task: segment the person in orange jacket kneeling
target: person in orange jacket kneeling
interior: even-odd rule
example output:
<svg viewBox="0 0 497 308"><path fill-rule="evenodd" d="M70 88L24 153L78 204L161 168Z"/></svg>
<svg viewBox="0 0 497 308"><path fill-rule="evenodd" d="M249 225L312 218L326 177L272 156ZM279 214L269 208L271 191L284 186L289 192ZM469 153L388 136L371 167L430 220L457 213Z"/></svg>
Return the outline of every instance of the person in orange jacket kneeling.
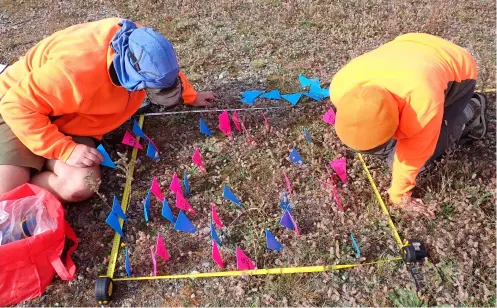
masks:
<svg viewBox="0 0 497 308"><path fill-rule="evenodd" d="M104 159L95 148L104 135L120 126L139 110L147 93L153 102L170 108L182 102L194 106L208 106L217 97L211 92L196 92L180 70L172 44L163 36L153 29L139 26L127 19L108 18L99 21L75 25L55 33L41 41L16 62L0 74L0 176L0 195L28 182L49 190L63 202L77 202L88 198L92 195L86 177L91 176L96 180L100 177L100 163Z"/></svg>
<svg viewBox="0 0 497 308"><path fill-rule="evenodd" d="M474 139L482 139L486 132L485 115L485 97L475 92L477 69L474 59L465 49L438 37L420 33L404 34L384 45L352 60L334 76L330 85L330 98L336 109L336 133L343 143L354 150L366 154L380 155L385 158L393 170L391 187L388 191L391 203L411 212L420 212L434 219L434 213L419 200L411 197L411 190L416 186L416 178L420 172L425 170L451 146L459 142Z"/></svg>

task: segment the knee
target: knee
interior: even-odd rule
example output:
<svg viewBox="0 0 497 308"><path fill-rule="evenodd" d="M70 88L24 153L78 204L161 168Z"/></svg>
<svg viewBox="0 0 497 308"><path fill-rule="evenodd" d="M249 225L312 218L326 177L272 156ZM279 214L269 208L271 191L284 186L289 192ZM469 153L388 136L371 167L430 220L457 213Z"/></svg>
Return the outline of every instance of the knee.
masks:
<svg viewBox="0 0 497 308"><path fill-rule="evenodd" d="M65 185L64 194L62 197L68 202L77 202L85 200L89 198L96 192L98 192L99 187L101 182L100 177L100 167L93 167L91 168L74 168L69 172L61 177L61 179Z"/></svg>
<svg viewBox="0 0 497 308"><path fill-rule="evenodd" d="M0 194L6 193L30 181L30 172L29 168L6 165L0 165Z"/></svg>

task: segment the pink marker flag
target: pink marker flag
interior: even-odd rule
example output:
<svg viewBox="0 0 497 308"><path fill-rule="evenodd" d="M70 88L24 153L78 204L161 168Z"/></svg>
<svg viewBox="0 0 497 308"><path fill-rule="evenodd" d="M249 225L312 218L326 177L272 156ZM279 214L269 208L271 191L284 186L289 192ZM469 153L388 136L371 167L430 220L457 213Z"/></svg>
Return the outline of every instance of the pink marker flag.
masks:
<svg viewBox="0 0 497 308"><path fill-rule="evenodd" d="M154 276L157 276L157 263L153 249L153 247L150 247L150 251L153 265L153 272Z"/></svg>
<svg viewBox="0 0 497 308"><path fill-rule="evenodd" d="M227 136L231 139L232 137L231 133L232 131L229 117L228 112L226 109L225 111L223 111L219 117L219 129Z"/></svg>
<svg viewBox="0 0 497 308"><path fill-rule="evenodd" d="M331 185L331 189L334 196L334 198L340 210L344 212L344 209L342 204L339 198L338 192L335 185Z"/></svg>
<svg viewBox="0 0 497 308"><path fill-rule="evenodd" d="M255 269L255 266L252 260L238 247L236 249L237 269L240 270L251 270Z"/></svg>
<svg viewBox="0 0 497 308"><path fill-rule="evenodd" d="M176 192L176 201L175 206L180 209L186 212L188 212L194 214L195 214L195 211L183 195L181 191L180 190L177 194Z"/></svg>
<svg viewBox="0 0 497 308"><path fill-rule="evenodd" d="M156 249L155 253L159 256L162 257L165 261L169 260L169 255L164 243L163 239L160 233L158 233L156 245Z"/></svg>
<svg viewBox="0 0 497 308"><path fill-rule="evenodd" d="M143 149L142 145L141 145L135 137L128 131L126 131L122 141L123 144L128 145L134 148L141 149Z"/></svg>
<svg viewBox="0 0 497 308"><path fill-rule="evenodd" d="M154 177L150 190L162 203L164 201L164 197L157 179L158 178Z"/></svg>
<svg viewBox="0 0 497 308"><path fill-rule="evenodd" d="M324 115L322 118L323 121L331 125L334 125L335 121L335 113L333 109L334 108L330 108Z"/></svg>
<svg viewBox="0 0 497 308"><path fill-rule="evenodd" d="M331 166L340 178L343 183L347 183L346 163L346 158L344 157L337 159L329 162Z"/></svg>
<svg viewBox="0 0 497 308"><path fill-rule="evenodd" d="M179 191L181 194L181 186L178 178L176 172L173 175L173 177L170 185L169 188L172 192L176 194Z"/></svg>
<svg viewBox="0 0 497 308"><path fill-rule="evenodd" d="M215 240L212 240L212 258L221 268L225 268L223 261L216 242Z"/></svg>
<svg viewBox="0 0 497 308"><path fill-rule="evenodd" d="M218 216L214 203L211 203L211 215L212 219L219 228L221 228L223 227L223 223L222 222Z"/></svg>
<svg viewBox="0 0 497 308"><path fill-rule="evenodd" d="M192 157L193 162L195 163L200 170L204 173L206 173L206 172L201 156L201 154L198 148L197 147Z"/></svg>
<svg viewBox="0 0 497 308"><path fill-rule="evenodd" d="M288 192L290 195L292 192L292 188L289 178L288 178L286 173L285 170L282 170L283 175L287 186Z"/></svg>
<svg viewBox="0 0 497 308"><path fill-rule="evenodd" d="M241 127L240 122L237 111L235 109L234 113L233 111L232 120L234 124L238 131L239 132L241 132Z"/></svg>

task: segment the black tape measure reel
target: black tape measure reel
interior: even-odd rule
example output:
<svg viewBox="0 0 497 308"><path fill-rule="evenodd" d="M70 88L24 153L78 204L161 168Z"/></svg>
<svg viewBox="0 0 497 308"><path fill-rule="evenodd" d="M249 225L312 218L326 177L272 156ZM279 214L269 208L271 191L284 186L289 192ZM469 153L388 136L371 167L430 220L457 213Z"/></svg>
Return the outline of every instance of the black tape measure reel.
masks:
<svg viewBox="0 0 497 308"><path fill-rule="evenodd" d="M418 240L409 240L405 246L401 249L403 261L407 263L419 262L430 256L429 255L423 242Z"/></svg>
<svg viewBox="0 0 497 308"><path fill-rule="evenodd" d="M424 243L418 240L410 240L401 248L401 254L403 259L406 264L407 268L413 279L416 287L416 292L420 291L421 287L419 282L423 280L421 273L416 270L415 265L417 263L422 263L428 255Z"/></svg>
<svg viewBox="0 0 497 308"><path fill-rule="evenodd" d="M443 273L436 266L427 250L425 245L422 241L416 240L408 240L406 244L402 247L401 252L402 257L413 279L416 286L416 291L420 291L420 285L419 283L422 278L421 272L417 271L414 264L421 263L426 259L427 259L432 263L440 277L443 283L445 280Z"/></svg>

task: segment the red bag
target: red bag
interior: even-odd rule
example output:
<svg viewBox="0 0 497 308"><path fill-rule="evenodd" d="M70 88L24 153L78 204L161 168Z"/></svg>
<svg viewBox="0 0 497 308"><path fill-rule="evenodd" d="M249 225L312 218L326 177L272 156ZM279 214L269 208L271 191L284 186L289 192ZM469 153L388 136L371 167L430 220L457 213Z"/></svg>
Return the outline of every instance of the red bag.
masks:
<svg viewBox="0 0 497 308"><path fill-rule="evenodd" d="M73 280L77 268L70 257L77 247L78 240L73 230L64 218L64 210L60 202L51 193L46 193L45 202L49 214L57 223L57 228L40 234L0 246L0 306L12 305L40 296L45 290L54 278L55 272L62 280ZM13 190L0 196L0 201L14 200L29 196L39 196L44 190L36 185L25 184ZM64 264L60 258L63 251L66 238L75 243L68 251Z"/></svg>

